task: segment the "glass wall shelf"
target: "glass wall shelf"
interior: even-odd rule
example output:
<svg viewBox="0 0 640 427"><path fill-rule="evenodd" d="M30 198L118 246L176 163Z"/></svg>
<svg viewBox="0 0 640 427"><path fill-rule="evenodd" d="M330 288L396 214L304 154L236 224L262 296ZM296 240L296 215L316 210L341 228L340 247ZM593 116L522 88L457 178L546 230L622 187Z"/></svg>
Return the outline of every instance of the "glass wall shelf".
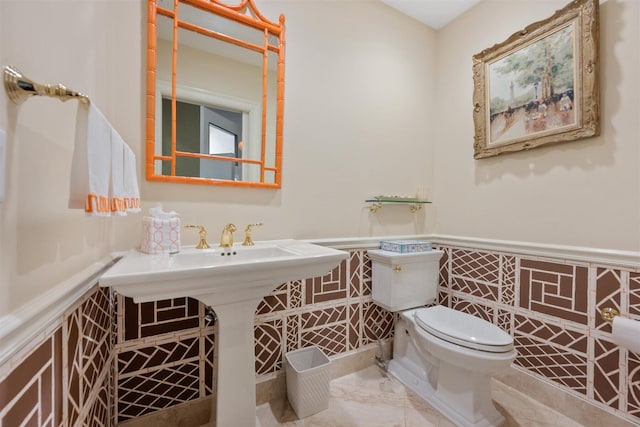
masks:
<svg viewBox="0 0 640 427"><path fill-rule="evenodd" d="M423 199L412 197L390 196L376 196L364 201L368 203L372 203L369 207L370 211L374 213L384 205L387 204L403 204L408 205L411 212L414 213L421 209L423 204L430 204L431 202Z"/></svg>

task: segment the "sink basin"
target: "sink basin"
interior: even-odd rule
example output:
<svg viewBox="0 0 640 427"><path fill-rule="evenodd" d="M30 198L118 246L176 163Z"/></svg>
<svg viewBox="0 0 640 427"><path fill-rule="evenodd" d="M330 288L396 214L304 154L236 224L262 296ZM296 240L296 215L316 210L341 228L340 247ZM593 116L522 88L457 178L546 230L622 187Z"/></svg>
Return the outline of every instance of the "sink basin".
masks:
<svg viewBox="0 0 640 427"><path fill-rule="evenodd" d="M211 268L215 266L225 266L238 265L249 262L267 262L276 258L295 255L295 252L275 245L261 245L257 246L242 247L239 249L235 248L227 251L220 249L209 249L201 250L190 248L186 251L170 256L173 261L174 268Z"/></svg>
<svg viewBox="0 0 640 427"><path fill-rule="evenodd" d="M278 286L287 281L320 276L328 273L348 257L347 252L295 240L256 241L255 246L207 249L184 248L181 252L171 255L149 255L134 251L129 252L101 277L100 286L112 287L119 293L140 302L180 297L193 297L212 307L218 319L218 329L216 339L218 367L215 420L211 420L211 425L224 426L241 426L260 425L255 415L255 373L254 321L255 311L260 301Z"/></svg>
<svg viewBox="0 0 640 427"><path fill-rule="evenodd" d="M204 295L216 295L219 299L229 300L251 298L255 292L262 298L272 290L259 289L263 286L276 286L287 281L306 278L326 274L348 256L345 252L296 240L259 241L253 246L236 246L229 248L197 249L189 247L174 255L148 255L134 250L128 253L108 271L100 279L101 286L110 286L123 295L131 297L137 302L143 302L171 298L189 296L199 299Z"/></svg>

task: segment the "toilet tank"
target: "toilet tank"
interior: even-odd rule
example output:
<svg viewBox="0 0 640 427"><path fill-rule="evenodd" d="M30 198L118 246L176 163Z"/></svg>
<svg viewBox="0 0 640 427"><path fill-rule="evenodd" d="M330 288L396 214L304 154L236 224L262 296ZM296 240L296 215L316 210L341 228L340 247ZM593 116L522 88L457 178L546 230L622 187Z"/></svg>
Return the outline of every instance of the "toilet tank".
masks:
<svg viewBox="0 0 640 427"><path fill-rule="evenodd" d="M372 298L374 302L389 311L395 312L432 303L436 301L438 293L439 261L444 251L437 250L414 253L399 253L381 250L369 250L368 255L372 262Z"/></svg>

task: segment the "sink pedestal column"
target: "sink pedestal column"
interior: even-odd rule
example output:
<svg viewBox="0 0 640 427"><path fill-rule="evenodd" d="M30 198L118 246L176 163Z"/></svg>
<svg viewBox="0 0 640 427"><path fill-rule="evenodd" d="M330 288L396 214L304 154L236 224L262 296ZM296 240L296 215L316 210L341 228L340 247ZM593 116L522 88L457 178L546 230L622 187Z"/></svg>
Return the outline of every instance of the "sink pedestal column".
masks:
<svg viewBox="0 0 640 427"><path fill-rule="evenodd" d="M215 299L210 297L211 301L204 301L211 306L215 312L218 320L218 334L216 340L216 350L218 361L216 423L217 427L240 426L252 426L259 425L256 416L255 373L254 316L257 307L262 298L258 298L225 304L215 305Z"/></svg>

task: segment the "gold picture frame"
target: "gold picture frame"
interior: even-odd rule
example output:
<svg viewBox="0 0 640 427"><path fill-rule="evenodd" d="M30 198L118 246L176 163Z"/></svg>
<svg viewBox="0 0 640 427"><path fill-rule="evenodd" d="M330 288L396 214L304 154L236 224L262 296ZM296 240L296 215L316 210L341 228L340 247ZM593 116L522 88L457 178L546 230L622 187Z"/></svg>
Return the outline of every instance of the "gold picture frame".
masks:
<svg viewBox="0 0 640 427"><path fill-rule="evenodd" d="M474 146L474 158L479 159L504 153L530 149L553 143L575 140L600 135L599 88L599 0L575 0L549 18L532 24L512 35L506 40L473 56L473 76L474 80L473 113L475 131Z"/></svg>

